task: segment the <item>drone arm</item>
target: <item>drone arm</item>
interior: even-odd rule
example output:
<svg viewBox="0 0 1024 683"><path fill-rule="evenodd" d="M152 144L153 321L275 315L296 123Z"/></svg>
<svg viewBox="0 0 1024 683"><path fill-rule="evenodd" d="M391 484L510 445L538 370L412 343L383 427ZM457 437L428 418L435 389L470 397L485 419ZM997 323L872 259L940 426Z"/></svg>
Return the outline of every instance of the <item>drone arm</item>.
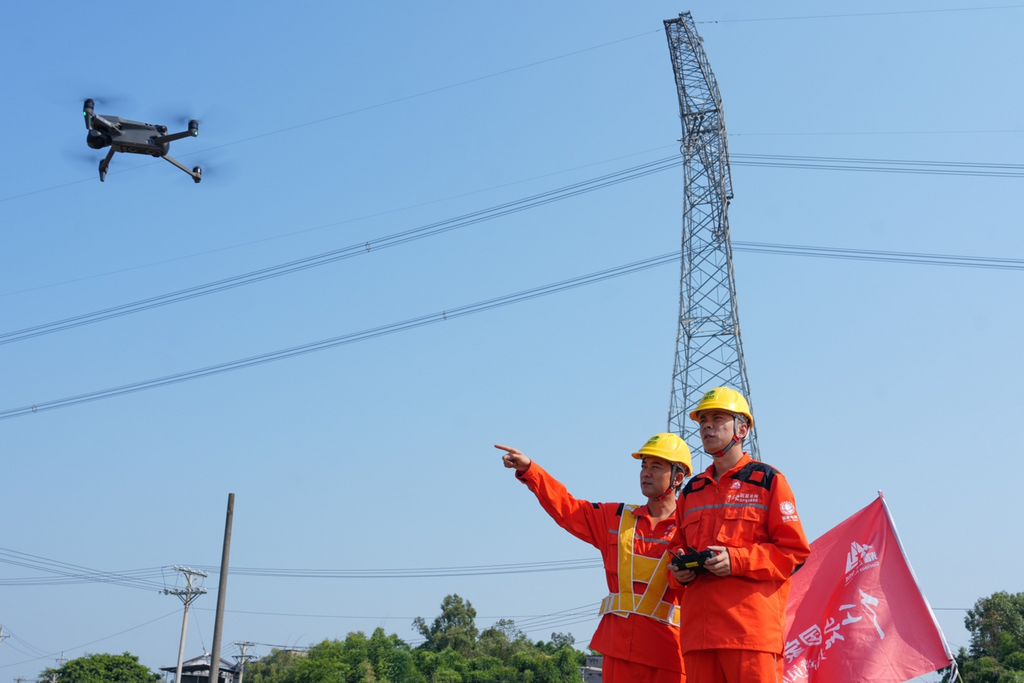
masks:
<svg viewBox="0 0 1024 683"><path fill-rule="evenodd" d="M189 131L184 131L172 134L157 136L151 139L156 144L163 144L188 137L193 136L193 133Z"/></svg>
<svg viewBox="0 0 1024 683"><path fill-rule="evenodd" d="M194 171L190 170L175 159L166 155L161 157L173 165L180 169L192 177L194 181L198 183L201 176Z"/></svg>
<svg viewBox="0 0 1024 683"><path fill-rule="evenodd" d="M159 144L169 143L169 142L191 136L197 136L199 124L198 121L193 119L189 121L187 130L181 132L168 135L163 135L153 138L154 143Z"/></svg>
<svg viewBox="0 0 1024 683"><path fill-rule="evenodd" d="M121 132L121 128L120 124L113 123L99 115L93 114L86 117L87 127L93 128L95 123L101 124L97 127L108 134L115 132Z"/></svg>

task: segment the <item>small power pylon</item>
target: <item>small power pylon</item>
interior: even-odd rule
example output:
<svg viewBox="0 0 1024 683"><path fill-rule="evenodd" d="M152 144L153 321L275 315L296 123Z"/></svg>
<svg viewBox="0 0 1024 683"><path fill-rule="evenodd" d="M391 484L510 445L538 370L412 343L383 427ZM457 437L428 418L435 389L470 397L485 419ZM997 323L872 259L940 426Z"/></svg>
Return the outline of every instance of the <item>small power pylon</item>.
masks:
<svg viewBox="0 0 1024 683"><path fill-rule="evenodd" d="M255 655L247 653L247 649L251 647L255 647L255 643L243 641L237 641L233 643L240 648L240 654L232 657L238 662L239 668L239 675L236 683L243 683L245 667L246 663L251 660L256 658Z"/></svg>
<svg viewBox="0 0 1024 683"><path fill-rule="evenodd" d="M729 386L738 390L751 400L741 340L727 209L733 194L725 123L720 93L690 12L685 12L677 18L664 21L678 93L683 134L680 140L684 172L683 226L679 321L668 422L668 430L681 436L696 453L703 453L698 427L687 416L706 390L719 386ZM753 459L760 460L756 433L752 428L745 445Z"/></svg>
<svg viewBox="0 0 1024 683"><path fill-rule="evenodd" d="M175 595L182 600L184 607L183 619L175 679L175 683L181 683L183 660L189 608L194 599L207 592L205 588L193 584L197 577L207 577L208 573L186 567L175 565L174 569L185 577L186 587L181 589L164 589L163 594L168 595Z"/></svg>

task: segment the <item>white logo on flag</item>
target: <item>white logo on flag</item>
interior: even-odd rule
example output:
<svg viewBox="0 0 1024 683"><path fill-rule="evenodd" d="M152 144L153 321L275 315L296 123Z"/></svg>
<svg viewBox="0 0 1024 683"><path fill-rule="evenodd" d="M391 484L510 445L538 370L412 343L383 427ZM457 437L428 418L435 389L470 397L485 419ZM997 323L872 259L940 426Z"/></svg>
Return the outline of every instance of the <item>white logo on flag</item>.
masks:
<svg viewBox="0 0 1024 683"><path fill-rule="evenodd" d="M871 545L864 544L860 544L854 541L847 555L846 564L846 569L847 579L849 580L851 572L857 571L858 572L876 565L878 560L877 553L873 550Z"/></svg>

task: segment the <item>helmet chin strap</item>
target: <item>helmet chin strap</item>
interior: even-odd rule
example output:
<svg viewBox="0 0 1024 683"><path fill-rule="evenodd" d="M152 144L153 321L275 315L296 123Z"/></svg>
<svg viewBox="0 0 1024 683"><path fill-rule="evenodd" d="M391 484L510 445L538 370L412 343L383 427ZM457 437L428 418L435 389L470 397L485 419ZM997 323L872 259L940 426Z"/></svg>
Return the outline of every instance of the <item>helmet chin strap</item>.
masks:
<svg viewBox="0 0 1024 683"><path fill-rule="evenodd" d="M657 497L651 498L651 500L660 501L671 495L675 495L678 491L678 487L672 486L677 472L682 471L679 465L673 462L670 477L669 485L665 492Z"/></svg>
<svg viewBox="0 0 1024 683"><path fill-rule="evenodd" d="M734 434L728 446L717 453L710 453L715 458L721 458L725 456L727 452L737 445L742 443L742 440L738 433L738 427L740 423L740 420L738 416L734 415L733 421L734 427Z"/></svg>

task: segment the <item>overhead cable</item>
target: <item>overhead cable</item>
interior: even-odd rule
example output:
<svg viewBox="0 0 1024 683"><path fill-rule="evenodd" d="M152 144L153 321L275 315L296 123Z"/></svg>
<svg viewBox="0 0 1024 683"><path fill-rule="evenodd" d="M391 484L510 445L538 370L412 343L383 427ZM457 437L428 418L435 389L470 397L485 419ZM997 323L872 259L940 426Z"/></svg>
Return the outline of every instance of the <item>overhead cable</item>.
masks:
<svg viewBox="0 0 1024 683"><path fill-rule="evenodd" d="M583 181L426 225L207 283L99 310L0 334L0 346L177 303L295 273L441 234L676 168L682 166L682 156L670 156ZM1024 165L1014 164L770 155L754 155L732 154L733 165L833 170L952 175L965 176L1024 177Z"/></svg>
<svg viewBox="0 0 1024 683"><path fill-rule="evenodd" d="M360 107L343 112L273 130L180 155L180 158L201 155L211 151L240 144L323 123L396 104L523 70L647 36L661 33L661 28L621 38L540 60L427 90ZM84 179L1 198L0 203L90 181L92 179ZM136 169L130 168L118 170L113 173L129 172Z"/></svg>
<svg viewBox="0 0 1024 683"><path fill-rule="evenodd" d="M600 558L489 565L424 568L370 569L290 569L231 567L231 576L247 576L285 578L346 579L397 579L520 574L600 568L601 564ZM215 574L218 570L218 566L205 566L199 565L199 568Z"/></svg>
<svg viewBox="0 0 1024 683"><path fill-rule="evenodd" d="M196 286L38 325L0 334L0 345L24 340L184 301L294 273L430 237L573 197L681 166L681 157L674 156L656 160L580 182L470 213L355 244Z"/></svg>
<svg viewBox="0 0 1024 683"><path fill-rule="evenodd" d="M741 166L865 172L963 176L999 177L1020 178L1024 177L1024 164L1007 164L884 159L778 155L732 154L729 159L732 165Z"/></svg>
<svg viewBox="0 0 1024 683"><path fill-rule="evenodd" d="M13 418L174 384L328 349L462 317L580 287L678 261L679 251L665 254L624 265L499 297L360 331L246 358L107 389L0 411L0 420Z"/></svg>
<svg viewBox="0 0 1024 683"><path fill-rule="evenodd" d="M147 380L0 411L0 420L9 419L156 388L259 365L405 331L510 305L631 274L678 261L681 253L677 251L538 287L385 325L267 353ZM1024 270L1024 259L928 254L909 252L893 252L750 242L733 242L733 250L768 254L817 257L906 264L1005 270Z"/></svg>
<svg viewBox="0 0 1024 683"><path fill-rule="evenodd" d="M746 23L755 22L830 19L922 14L947 13L1012 9L1024 8L1024 5L1006 5L975 7L945 8L875 12L792 16L712 20L698 21L694 23L703 24Z"/></svg>
<svg viewBox="0 0 1024 683"><path fill-rule="evenodd" d="M43 577L24 579L0 579L0 585L64 584L88 582L93 583L105 583L152 591L163 589L163 584L146 578L153 576L154 569L142 570L137 576L130 573L101 571L0 547L0 563L29 568L37 571L58 575L54 577Z"/></svg>

